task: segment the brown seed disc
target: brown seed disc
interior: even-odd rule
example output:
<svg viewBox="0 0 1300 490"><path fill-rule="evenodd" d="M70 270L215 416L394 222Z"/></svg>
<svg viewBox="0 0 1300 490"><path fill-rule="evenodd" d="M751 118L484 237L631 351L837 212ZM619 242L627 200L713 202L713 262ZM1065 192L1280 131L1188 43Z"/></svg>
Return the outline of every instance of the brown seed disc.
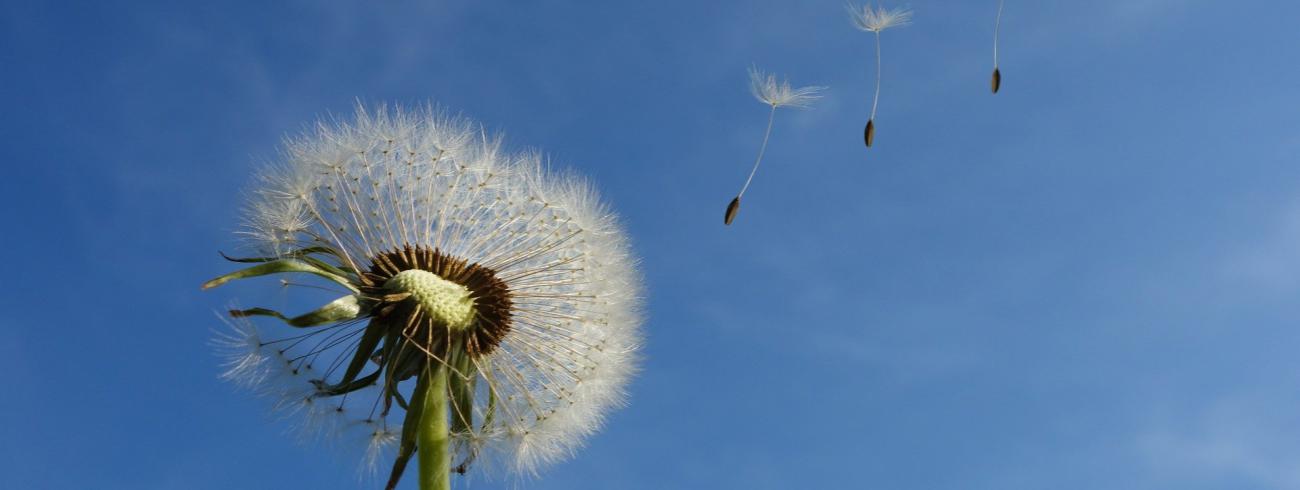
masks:
<svg viewBox="0 0 1300 490"><path fill-rule="evenodd" d="M740 204L740 197L738 196L732 200L727 207L724 217L724 225L730 225L738 212Z"/></svg>
<svg viewBox="0 0 1300 490"><path fill-rule="evenodd" d="M362 287L362 294L374 298L387 298L397 300L381 308L388 311L382 315L384 321L400 329L416 343L431 352L444 352L451 344L447 327L434 324L429 317L420 313L414 302L405 300L408 295L392 295L381 286L399 272L410 269L424 270L468 288L474 300L476 315L474 326L464 331L453 334L463 336L461 343L469 354L476 357L491 353L512 327L511 309L513 305L512 295L507 284L496 277L496 271L444 253L440 250L407 245L401 249L381 253L371 258L372 266L364 273L376 286Z"/></svg>
<svg viewBox="0 0 1300 490"><path fill-rule="evenodd" d="M865 128L864 133L864 139L866 147L871 147L873 142L874 136L874 120L869 120Z"/></svg>

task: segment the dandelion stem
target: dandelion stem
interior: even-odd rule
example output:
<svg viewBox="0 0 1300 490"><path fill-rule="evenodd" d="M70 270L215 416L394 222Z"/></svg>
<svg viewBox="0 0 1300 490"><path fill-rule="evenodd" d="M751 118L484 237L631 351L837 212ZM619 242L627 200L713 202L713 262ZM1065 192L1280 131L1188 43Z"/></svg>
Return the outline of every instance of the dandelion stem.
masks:
<svg viewBox="0 0 1300 490"><path fill-rule="evenodd" d="M871 112L868 120L873 120L877 110L878 101L880 93L881 81L881 62L880 31L875 31L876 43L876 83Z"/></svg>
<svg viewBox="0 0 1300 490"><path fill-rule="evenodd" d="M449 430L447 415L447 368L440 362L431 360L422 375L428 384L423 396L422 409L417 438L417 449L419 465L419 489L424 490L450 490L450 477Z"/></svg>
<svg viewBox="0 0 1300 490"><path fill-rule="evenodd" d="M777 106L774 103L769 114L769 118L763 139L756 160L746 181L739 193L737 199L743 196L750 184L762 160L770 135L773 125L774 117Z"/></svg>

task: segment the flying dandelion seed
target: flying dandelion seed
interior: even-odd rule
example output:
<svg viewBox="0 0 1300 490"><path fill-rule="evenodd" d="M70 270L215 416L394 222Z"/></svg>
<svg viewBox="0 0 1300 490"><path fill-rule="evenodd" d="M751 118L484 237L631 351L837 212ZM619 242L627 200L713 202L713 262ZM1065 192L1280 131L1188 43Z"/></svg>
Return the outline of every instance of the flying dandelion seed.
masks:
<svg viewBox="0 0 1300 490"><path fill-rule="evenodd" d="M819 93L826 87L812 86L793 89L787 81L778 81L774 75L766 74L752 66L749 71L751 92L757 100L770 106L769 117L758 155L749 175L737 196L728 204L724 217L724 225L730 225L735 218L740 206L741 199L748 188L761 162L772 131L775 114L777 107L808 108L813 101L821 97Z"/></svg>
<svg viewBox="0 0 1300 490"><path fill-rule="evenodd" d="M848 3L846 8L854 25L858 29L875 34L876 76L876 81L871 111L868 121L864 130L864 142L867 147L871 147L873 142L875 129L874 120L877 110L881 84L881 32L889 28L903 26L910 24L912 15L912 11L902 8L888 10L878 7L873 8L869 4L859 7Z"/></svg>
<svg viewBox="0 0 1300 490"><path fill-rule="evenodd" d="M998 58L998 45L1000 29L1000 24L1002 13L1004 0L999 0L997 14L995 22L995 27L993 43L993 70L991 80L991 88L993 95L999 92L1002 77L1000 73Z"/></svg>
<svg viewBox="0 0 1300 490"><path fill-rule="evenodd" d="M282 273L310 274L335 285L346 294L314 311L293 317L265 308L232 310L231 330L216 340L226 357L224 378L272 398L278 409L301 416L304 434L359 439L367 465L393 458L387 488L394 488L412 457L417 457L421 489L450 489L450 474L490 465L492 469L522 476L568 456L597 429L610 409L623 404L625 383L635 370L639 332L639 278L625 236L613 216L584 180L548 173L537 154L509 154L471 122L434 111L368 111L359 107L354 121L319 124L314 131L286 143L284 163L266 171L247 208L245 232L265 257L232 260L253 265L205 283L205 290L235 279ZM250 320L258 315L277 318L295 329L279 337L264 337Z"/></svg>

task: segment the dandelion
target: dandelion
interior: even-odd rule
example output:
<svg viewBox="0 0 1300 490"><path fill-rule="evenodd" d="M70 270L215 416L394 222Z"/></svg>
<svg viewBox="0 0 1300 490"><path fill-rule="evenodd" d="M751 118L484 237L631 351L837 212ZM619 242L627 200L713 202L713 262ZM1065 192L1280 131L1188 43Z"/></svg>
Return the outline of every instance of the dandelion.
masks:
<svg viewBox="0 0 1300 490"><path fill-rule="evenodd" d="M772 129L777 107L808 108L812 102L819 98L824 87L811 86L795 89L786 81L778 81L774 75L764 73L752 66L749 71L752 95L759 101L770 106L769 117L758 155L749 175L738 194L728 205L724 217L724 225L730 225L738 212L741 198L748 188L762 160Z"/></svg>
<svg viewBox="0 0 1300 490"><path fill-rule="evenodd" d="M866 5L860 7L850 4L846 6L852 22L858 29L875 34L876 74L876 81L874 95L870 115L864 131L864 140L867 147L871 147L874 139L874 119L877 110L881 84L881 60L880 33L888 28L907 25L911 22L912 12L902 8L887 10L880 7L873 7Z"/></svg>
<svg viewBox="0 0 1300 490"><path fill-rule="evenodd" d="M1001 82L1001 77L998 60L998 44L1000 29L1000 23L1003 7L1003 0L999 0L997 14L995 22L995 27L993 43L993 69L991 81L991 89L993 94L996 94L999 90Z"/></svg>
<svg viewBox="0 0 1300 490"><path fill-rule="evenodd" d="M298 419L308 441L327 437L361 442L360 460L368 467L392 458L387 487L394 488L412 457L417 457L421 489L449 489L451 474L482 468L484 461L508 474L533 475L543 466L571 455L600 425L610 409L623 404L625 384L634 371L639 340L639 280L625 236L613 216L584 180L544 170L538 154L511 154L470 122L435 111L367 110L359 107L354 121L324 123L285 144L285 162L265 172L246 212L245 233L263 257L229 259L252 266L208 281L205 290L235 279L285 273L314 276L343 295L313 311L293 317L267 308L232 309L229 331L215 340L227 360L223 377L271 398L275 408ZM251 321L253 317L273 317L292 327L283 336L264 336Z"/></svg>

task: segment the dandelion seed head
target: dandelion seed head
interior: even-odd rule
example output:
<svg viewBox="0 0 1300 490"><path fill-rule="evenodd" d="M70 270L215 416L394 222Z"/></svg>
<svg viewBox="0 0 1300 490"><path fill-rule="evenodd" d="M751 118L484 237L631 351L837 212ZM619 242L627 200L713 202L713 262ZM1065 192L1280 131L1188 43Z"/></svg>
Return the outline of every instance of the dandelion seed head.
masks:
<svg viewBox="0 0 1300 490"><path fill-rule="evenodd" d="M854 26L863 31L878 33L888 28L905 26L911 23L912 11L906 8L885 9L879 6L873 7L869 4L860 6L852 4L846 4L846 9Z"/></svg>
<svg viewBox="0 0 1300 490"><path fill-rule="evenodd" d="M241 235L257 250L313 271L352 292L350 308L324 308L296 318L265 310L245 310L241 316L275 316L305 328L269 339L244 318L231 319L232 329L217 341L226 360L226 378L269 398L278 411L297 420L305 439L344 435L361 442L366 466L390 455L401 434L399 419L420 366L427 362L448 366L453 385L465 388L469 406L452 405L454 463L527 475L570 456L626 398L625 386L636 369L641 323L641 279L625 235L613 213L584 178L551 170L540 153L506 151L501 139L468 120L430 108L415 110L358 107L354 117L324 121L285 143L282 162L269 166L250 195ZM816 90L791 90L787 83L770 90L773 105L800 105L814 98ZM367 334L375 324L387 334L367 344Z"/></svg>

